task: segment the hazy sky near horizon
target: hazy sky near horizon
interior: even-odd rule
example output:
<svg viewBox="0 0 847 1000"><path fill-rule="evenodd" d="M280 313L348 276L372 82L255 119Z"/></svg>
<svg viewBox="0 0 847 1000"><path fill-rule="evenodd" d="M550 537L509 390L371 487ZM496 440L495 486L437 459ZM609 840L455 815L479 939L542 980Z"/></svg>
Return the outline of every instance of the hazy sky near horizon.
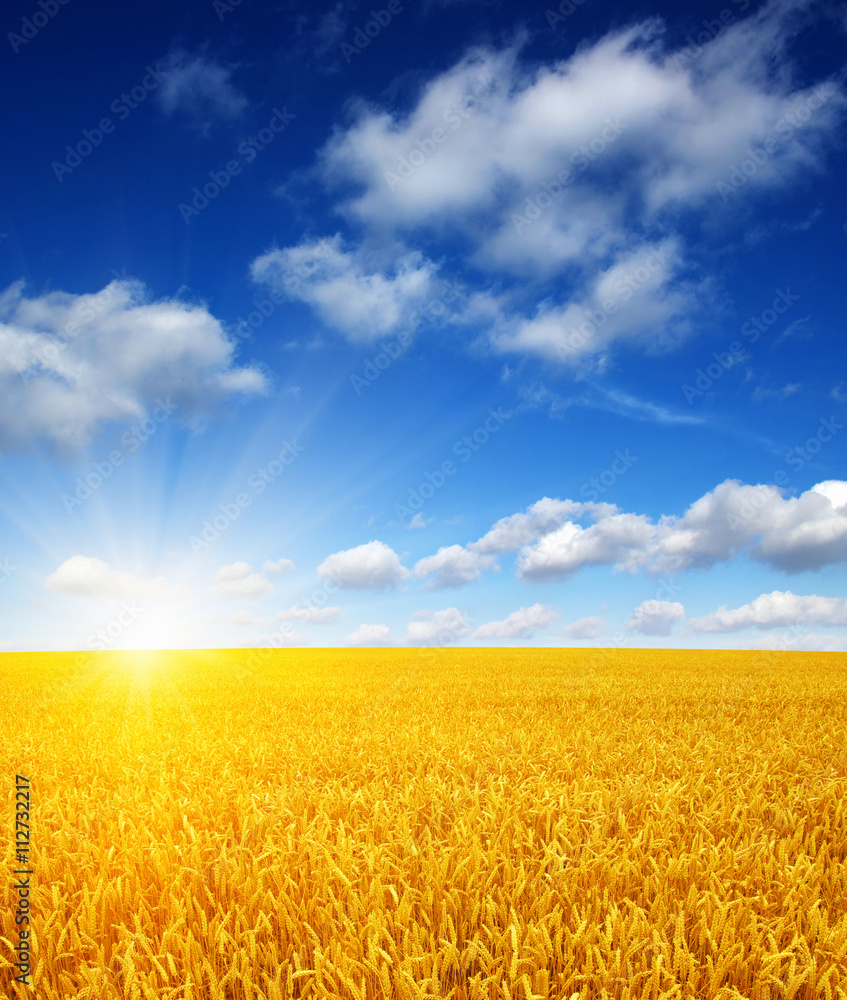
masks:
<svg viewBox="0 0 847 1000"><path fill-rule="evenodd" d="M844 339L847 194L844 183L847 17L838 3L736 0L686 5L562 0L558 5L471 0L311 3L216 0L131 7L74 0L15 0L5 8L2 85L8 96L0 188L0 650L417 644L847 649L847 350Z"/></svg>

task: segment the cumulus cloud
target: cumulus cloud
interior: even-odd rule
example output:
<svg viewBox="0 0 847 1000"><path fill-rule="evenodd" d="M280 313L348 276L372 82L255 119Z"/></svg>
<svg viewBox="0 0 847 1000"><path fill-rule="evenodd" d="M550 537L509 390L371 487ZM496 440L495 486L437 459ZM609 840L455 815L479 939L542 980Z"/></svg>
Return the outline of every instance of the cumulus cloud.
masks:
<svg viewBox="0 0 847 1000"><path fill-rule="evenodd" d="M440 547L435 555L424 557L415 564L414 573L420 580L435 573L434 579L425 584L425 589L431 590L460 587L479 579L484 570L498 570L493 556L472 551L459 545Z"/></svg>
<svg viewBox="0 0 847 1000"><path fill-rule="evenodd" d="M454 643L470 632L465 614L454 607L436 611L426 609L414 613L407 625L405 638L407 643L411 645L443 644Z"/></svg>
<svg viewBox="0 0 847 1000"><path fill-rule="evenodd" d="M383 542L374 540L362 545L330 555L318 566L317 572L320 577L333 579L341 586L363 589L380 589L397 587L410 576L410 572L403 566L397 554Z"/></svg>
<svg viewBox="0 0 847 1000"><path fill-rule="evenodd" d="M42 439L69 450L85 446L105 423L142 420L163 403L162 420L172 413L180 420L208 413L215 403L234 393L251 394L267 392L267 382L258 368L234 366L235 344L205 307L173 299L152 301L141 281L115 280L98 293L77 295L58 291L27 299L23 282L14 283L0 295L0 449L20 448Z"/></svg>
<svg viewBox="0 0 847 1000"><path fill-rule="evenodd" d="M847 512L839 484L820 484L796 497L786 497L780 488L768 485L748 485L729 479L693 503L682 516L666 515L655 522L645 515L616 512L599 514L594 524L584 527L571 521L524 547L518 557L518 574L527 581L563 578L588 565L611 565L630 572L643 568L653 572L675 572L730 561L744 550L754 559L788 573L817 569L847 560Z"/></svg>
<svg viewBox="0 0 847 1000"><path fill-rule="evenodd" d="M627 621L627 629L646 635L658 635L665 636L670 634L674 624L684 618L684 606L678 602L670 602L655 600L648 600L640 604L634 611Z"/></svg>
<svg viewBox="0 0 847 1000"><path fill-rule="evenodd" d="M564 635L574 639L592 639L601 637L607 632L607 625L603 618L598 616L591 616L582 618L562 627L560 631Z"/></svg>
<svg viewBox="0 0 847 1000"><path fill-rule="evenodd" d="M581 295L561 306L544 301L530 319L504 314L488 333L491 343L496 351L535 354L546 359L572 365L580 364L587 358L600 359L613 344L638 341L652 352L671 349L690 331L685 317L696 304L697 290L674 279L683 264L677 241L669 239L661 243L645 245L622 253L596 274Z"/></svg>
<svg viewBox="0 0 847 1000"><path fill-rule="evenodd" d="M528 507L526 511L502 518L479 540L468 545L469 550L482 553L514 551L538 537L559 526L570 518L581 513L589 506L579 501L553 499L545 497ZM603 509L614 510L610 505L603 505Z"/></svg>
<svg viewBox="0 0 847 1000"><path fill-rule="evenodd" d="M343 640L346 645L355 646L384 646L395 645L396 641L391 635L389 626L385 624L371 624L363 623Z"/></svg>
<svg viewBox="0 0 847 1000"><path fill-rule="evenodd" d="M345 204L350 215L373 224L407 226L426 224L479 225L481 208L497 220L494 236L507 224L516 232L511 258L520 257L520 228L512 223L512 215L526 209L526 199L548 191L535 214L557 219L547 244L559 260L577 260L598 241L604 249L603 231L619 239L633 201L647 211L719 197L715 186L748 151L774 135L782 140L750 180L748 190L771 187L819 163L819 140L835 127L845 100L834 83L826 100L813 111L802 128L786 128L787 116L812 100L814 88L794 88L786 68L784 34L797 3L773 2L714 36L693 59L685 46L675 51L662 43L661 22L655 19L613 31L561 61L531 71L522 66L517 45L498 51L478 47L425 85L413 109L401 116L362 103L349 127L336 133L322 152L326 177L354 183L359 191ZM582 225L580 208L609 186L609 177L617 179L620 197L602 199L602 207L591 224ZM578 226L567 225L575 210Z"/></svg>
<svg viewBox="0 0 847 1000"><path fill-rule="evenodd" d="M597 565L614 565L619 568L634 569L646 562L648 552L655 533L655 527L645 515L614 513L602 517L595 523L585 527L573 521L569 521L520 550L517 563L519 578L530 581L535 581L565 578L588 566Z"/></svg>
<svg viewBox="0 0 847 1000"><path fill-rule="evenodd" d="M749 628L764 630L795 625L827 625L832 626L847 625L847 598L796 595L789 591L774 591L768 594L762 594L750 603L731 610L724 605L708 615L689 620L688 628L696 632L731 632Z"/></svg>
<svg viewBox="0 0 847 1000"><path fill-rule="evenodd" d="M341 611L340 607L301 607L293 606L277 613L277 619L285 621L299 621L312 624L322 624L334 621L340 617Z"/></svg>
<svg viewBox="0 0 847 1000"><path fill-rule="evenodd" d="M275 561L269 560L265 561L262 568L265 572L275 574L281 574L290 572L295 569L294 562L288 559L282 558Z"/></svg>
<svg viewBox="0 0 847 1000"><path fill-rule="evenodd" d="M381 260L371 258L364 250L344 250L339 234L334 237L267 252L253 261L250 272L254 280L294 299L308 303L327 325L339 330L353 342L367 342L412 329L416 312L434 292L435 266L418 252L402 253L393 259L391 270L385 269Z"/></svg>
<svg viewBox="0 0 847 1000"><path fill-rule="evenodd" d="M415 109L406 118L397 119L387 112L361 104L349 129L337 132L322 152L322 164L327 180L353 181L362 191L347 204L348 213L364 221L382 224L412 224L473 207L484 207L494 197L495 167L488 149L501 144L495 115L514 74L515 50L501 53L474 52L427 85ZM450 142L432 140L432 132L441 127ZM404 159L411 160L411 177L402 178ZM416 144L420 139L432 150L428 158ZM394 183L391 174L397 175L399 183Z"/></svg>
<svg viewBox="0 0 847 1000"><path fill-rule="evenodd" d="M118 571L104 561L96 558L76 555L67 560L52 574L44 580L44 588L72 595L112 599L133 599L172 601L188 597L187 587L171 584L164 575L151 579L139 578L129 573Z"/></svg>
<svg viewBox="0 0 847 1000"><path fill-rule="evenodd" d="M751 555L757 560L788 573L817 569L847 560L847 497L844 482L828 481L814 486L797 497L786 498L776 486L746 486L730 479L693 504L682 518L659 524L657 561L660 569L671 570L727 560L743 546L749 546Z"/></svg>
<svg viewBox="0 0 847 1000"><path fill-rule="evenodd" d="M537 603L528 607L523 607L508 615L504 620L490 622L477 628L474 634L474 638L529 638L539 629L549 626L560 617L560 613L550 606Z"/></svg>
<svg viewBox="0 0 847 1000"><path fill-rule="evenodd" d="M495 568L492 552L517 551L517 577L527 582L563 580L590 566L608 566L627 572L673 573L728 562L743 553L757 561L789 574L847 562L847 482L826 481L795 497L787 497L784 490L772 485L748 485L729 479L696 501L681 515L664 515L656 520L647 515L621 511L614 505L544 498L524 511L501 519L481 538L466 545L450 545L415 563L415 574L420 578L436 574L429 587L458 586L478 580L483 570Z"/></svg>
<svg viewBox="0 0 847 1000"><path fill-rule="evenodd" d="M469 259L478 272L539 280L558 278L556 291L539 304L535 291L476 289L453 318L479 325L492 351L534 355L561 363L598 366L621 341L648 351L673 349L689 332L689 318L704 304L704 291L685 278L687 259L678 209L728 215L727 192L734 197L733 178L741 177L745 201L811 175L822 166L847 106L842 81L825 81L798 87L786 46L805 4L799 0L771 0L749 16L739 17L694 52L667 44L659 18L617 28L560 60L539 67L522 59L523 41L504 49L476 47L424 84L410 109L397 113L364 101L353 105L350 123L336 131L321 152L319 164L325 184L343 189L341 211L372 234L393 233L397 239L448 233L467 241ZM319 299L327 282L321 275L302 291L342 330L350 321ZM361 271L351 281L349 257L336 265L357 314L363 296ZM379 270L370 276L379 289L395 279ZM751 173L739 168L753 149L759 159ZM660 230L668 235L659 242L649 235ZM377 324L387 310L379 303Z"/></svg>
<svg viewBox="0 0 847 1000"><path fill-rule="evenodd" d="M163 61L162 72L166 75L157 92L158 99L164 113L169 117L178 113L186 116L203 131L207 131L212 122L219 119L230 121L240 118L248 107L248 102L232 82L232 70L203 54L192 55L181 50L173 53Z"/></svg>

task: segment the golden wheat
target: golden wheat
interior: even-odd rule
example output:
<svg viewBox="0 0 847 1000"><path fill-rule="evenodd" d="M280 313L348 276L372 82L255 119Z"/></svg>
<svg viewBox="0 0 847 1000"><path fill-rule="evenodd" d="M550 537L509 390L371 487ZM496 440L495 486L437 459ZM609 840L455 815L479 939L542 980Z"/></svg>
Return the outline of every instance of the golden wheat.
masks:
<svg viewBox="0 0 847 1000"><path fill-rule="evenodd" d="M8 707L0 743L7 769L2 830L13 830L15 771L29 776L33 790L33 990L13 983L14 907L0 913L0 996L69 1000L285 1000L289 998L509 1000L694 1000L847 1000L847 660L841 655L551 650L406 651L284 650L261 662L250 652L220 651L163 654L9 655L0 658L0 676ZM3 853L3 875L12 897L12 832Z"/></svg>

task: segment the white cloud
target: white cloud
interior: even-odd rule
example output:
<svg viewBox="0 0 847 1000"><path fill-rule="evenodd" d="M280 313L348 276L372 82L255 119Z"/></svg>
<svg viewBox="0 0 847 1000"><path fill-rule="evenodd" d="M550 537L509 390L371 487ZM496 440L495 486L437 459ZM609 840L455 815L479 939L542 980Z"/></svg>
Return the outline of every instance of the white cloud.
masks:
<svg viewBox="0 0 847 1000"><path fill-rule="evenodd" d="M584 617L564 626L560 630L562 634L574 639L588 639L599 638L605 634L607 630L607 625L603 618L598 616Z"/></svg>
<svg viewBox="0 0 847 1000"><path fill-rule="evenodd" d="M706 418L693 414L676 412L651 401L641 399L620 391L597 386L601 398L597 402L587 399L581 400L585 405L594 406L638 420L670 425L702 425L708 423Z"/></svg>
<svg viewBox="0 0 847 1000"><path fill-rule="evenodd" d="M786 67L784 38L797 3L771 2L717 34L693 60L684 46L675 52L662 42L662 24L656 19L613 31L561 61L534 71L521 68L517 46L499 52L482 48L471 51L454 66L428 82L412 110L402 118L362 103L350 128L337 132L322 153L327 178L354 182L360 190L346 205L351 215L374 224L478 223L480 209L492 210L505 198L503 222L565 167L573 172L574 182L547 205L561 224L558 243L572 241L566 253L576 260L602 229L621 230L628 205L624 197L583 233L574 234L566 220L598 190L608 189L608 177L626 163L624 190L648 209L717 197L716 184L754 147L772 135L782 140L763 167L750 178L749 188L769 187L818 162L816 141L837 123L840 94L815 110L802 129L785 129L784 117L808 100L812 90L793 89ZM414 169L392 186L387 173L399 174L404 157Z"/></svg>
<svg viewBox="0 0 847 1000"><path fill-rule="evenodd" d="M347 205L350 214L377 225L413 223L488 204L493 196L496 162L490 151L501 146L496 115L513 76L514 51L498 54L475 52L464 58L459 64L427 85L417 106L404 121L393 118L390 113L361 104L356 121L347 131L338 131L322 153L322 162L328 180L353 181L364 190ZM394 184L390 175L404 172L403 161L413 152L411 176ZM481 111L478 98L475 113L465 115L476 92L484 95L486 112ZM433 152L416 166L418 140ZM433 132L441 128L447 141L433 140Z"/></svg>
<svg viewBox="0 0 847 1000"><path fill-rule="evenodd" d="M290 572L295 569L295 564L289 559L281 558L275 561L268 560L263 564L262 568L265 572L275 574L281 574Z"/></svg>
<svg viewBox="0 0 847 1000"><path fill-rule="evenodd" d="M100 559L76 555L67 560L52 574L45 579L44 588L68 594L109 599L135 598L141 600L155 600L172 601L184 598L189 594L186 587L172 584L163 576L150 579L141 579L131 574L119 571Z"/></svg>
<svg viewBox="0 0 847 1000"><path fill-rule="evenodd" d="M847 507L847 481L828 480L817 484L812 488L814 492L826 497L834 508L843 508Z"/></svg>
<svg viewBox="0 0 847 1000"><path fill-rule="evenodd" d="M571 517L579 514L589 506L579 501L553 499L545 497L528 507L526 512L516 514L500 519L481 539L468 545L468 549L482 553L514 551L565 522ZM604 509L613 510L609 505L604 505ZM595 509L596 505L590 505L591 509Z"/></svg>
<svg viewBox="0 0 847 1000"><path fill-rule="evenodd" d="M467 257L478 270L533 279L559 277L556 294L531 310L516 293L477 292L460 312L468 323L477 320L494 351L527 353L558 361L601 360L622 340L651 351L673 348L689 331L684 317L703 304L703 291L684 280L686 260L679 211L693 209L721 218L736 217L732 178L740 178L742 204L819 170L847 105L840 81L801 89L786 52L803 0L772 0L717 33L696 54L668 45L659 18L613 30L564 59L540 67L520 58L525 39L506 49L475 48L423 85L411 109L398 114L363 101L353 106L351 123L335 132L319 156L324 182L343 188L341 211L373 235L418 236L451 233L467 241ZM663 261L646 279L630 283L652 253L661 253ZM559 351L580 327L586 331L576 351ZM739 167L753 149L759 160L751 171ZM668 234L659 244L647 235L658 231Z"/></svg>
<svg viewBox="0 0 847 1000"><path fill-rule="evenodd" d="M619 568L635 569L644 561L655 534L655 527L645 515L614 513L601 516L597 522L585 528L571 520L519 551L517 565L519 578L531 581L565 578L588 566L597 565L615 565Z"/></svg>
<svg viewBox="0 0 847 1000"><path fill-rule="evenodd" d="M406 527L408 529L424 529L433 519L426 520L421 512L416 512Z"/></svg>
<svg viewBox="0 0 847 1000"><path fill-rule="evenodd" d="M478 580L484 570L498 570L494 557L490 555L480 554L458 545L439 548L435 555L424 557L416 563L414 568L415 574L420 580L435 573L435 579L426 584L426 589L432 590L446 588L459 587Z"/></svg>
<svg viewBox="0 0 847 1000"><path fill-rule="evenodd" d="M320 624L327 623L337 620L340 616L342 610L338 607L301 607L293 606L277 613L276 618L283 621L290 620L313 624Z"/></svg>
<svg viewBox="0 0 847 1000"><path fill-rule="evenodd" d="M205 131L214 119L230 121L240 118L248 107L248 102L231 81L232 71L204 55L190 55L183 51L176 51L165 60L162 69L165 77L157 92L159 102L167 117L180 112L191 119L194 124Z"/></svg>
<svg viewBox="0 0 847 1000"><path fill-rule="evenodd" d="M753 559L789 574L847 562L847 483L832 480L817 485L797 497L787 497L777 486L747 485L729 479L693 503L682 515L662 515L657 521L646 515L620 511L615 505L543 498L525 511L501 519L481 538L466 545L449 545L415 563L414 572L419 579L435 574L427 589L461 586L478 580L485 569L497 569L492 552L517 551L517 577L527 582L565 579L590 566L610 566L628 572L673 573L728 562L745 552Z"/></svg>
<svg viewBox="0 0 847 1000"><path fill-rule="evenodd" d="M846 483L831 481L814 486L797 497L785 498L780 490L772 486L744 486L730 479L692 505L680 521L670 521L659 529L659 568L672 570L679 566L707 564L729 558L742 546L748 545L753 558L788 573L817 569L847 560L847 507L844 503Z"/></svg>
<svg viewBox="0 0 847 1000"><path fill-rule="evenodd" d="M580 298L575 297L564 305L554 305L548 301L541 304L532 318L504 315L488 334L493 348L502 353L513 352L535 354L553 361L574 365L589 357L602 357L613 345L624 341L637 342L652 352L673 348L690 330L683 317L695 306L696 292L675 280L682 263L679 247L675 241L669 239L657 244L647 244L621 253L595 275Z"/></svg>
<svg viewBox="0 0 847 1000"><path fill-rule="evenodd" d="M435 266L416 251L393 256L391 270L387 274L384 260L370 257L364 250L345 250L337 233L334 237L267 252L253 261L250 271L254 280L290 297L307 303L314 308L324 323L343 332L353 342L374 341L394 333L410 331L414 326L413 315L434 292Z"/></svg>
<svg viewBox="0 0 847 1000"><path fill-rule="evenodd" d="M105 423L140 421L153 412L160 421L171 415L159 406L162 401L179 420L208 413L215 403L234 393L255 394L267 391L267 381L256 367L234 367L235 344L205 307L171 299L151 302L142 282L116 279L99 293L78 295L55 291L33 298L25 298L23 282L16 282L0 295L0 448L19 448L41 438L72 450L85 445Z"/></svg>
<svg viewBox="0 0 847 1000"><path fill-rule="evenodd" d="M434 611L427 609L413 613L406 629L406 642L411 645L425 644L435 644L442 645L456 642L469 633L465 614L454 607Z"/></svg>
<svg viewBox="0 0 847 1000"><path fill-rule="evenodd" d="M815 569L847 561L847 506L839 502L844 495L844 484L832 481L818 485L796 497L785 497L778 487L767 485L747 485L729 479L693 503L682 516L666 515L655 522L645 515L615 512L599 512L595 523L585 528L571 520L522 549L518 558L518 574L527 581L563 578L588 565L611 565L630 572L642 568L655 572L674 572L728 562L744 551L756 560L788 573Z"/></svg>
<svg viewBox="0 0 847 1000"><path fill-rule="evenodd" d="M317 568L318 575L323 578L332 578L341 586L364 589L381 589L398 586L410 576L409 571L403 566L394 550L382 542L374 540L362 545L335 553L327 557Z"/></svg>
<svg viewBox="0 0 847 1000"><path fill-rule="evenodd" d="M494 621L480 626L474 634L474 638L529 638L539 629L547 627L560 617L559 612L550 606L537 603L528 607L523 607L510 614L503 621Z"/></svg>
<svg viewBox="0 0 847 1000"><path fill-rule="evenodd" d="M796 595L789 591L774 591L768 594L762 594L750 603L731 610L724 605L708 615L690 620L687 627L696 632L731 632L749 628L770 629L794 625L827 625L832 626L847 625L847 598Z"/></svg>
<svg viewBox="0 0 847 1000"><path fill-rule="evenodd" d="M239 626L264 626L270 624L268 620L254 615L244 610L238 610L231 612L228 616L229 623Z"/></svg>
<svg viewBox="0 0 847 1000"><path fill-rule="evenodd" d="M353 646L381 646L396 645L396 640L391 636L389 626L385 624L361 624L357 629L343 640L345 644Z"/></svg>
<svg viewBox="0 0 847 1000"><path fill-rule="evenodd" d="M229 579L212 587L212 593L217 596L238 599L255 599L273 591L274 587L272 583L260 575L254 573L243 577Z"/></svg>
<svg viewBox="0 0 847 1000"><path fill-rule="evenodd" d="M655 600L648 600L639 605L627 621L627 629L646 635L654 636L658 635L665 636L670 634L674 624L684 618L684 606L678 602L670 602Z"/></svg>
<svg viewBox="0 0 847 1000"><path fill-rule="evenodd" d="M240 561L232 564L222 566L215 574L215 581L223 583L232 581L241 580L250 575L251 571L251 566L246 562Z"/></svg>

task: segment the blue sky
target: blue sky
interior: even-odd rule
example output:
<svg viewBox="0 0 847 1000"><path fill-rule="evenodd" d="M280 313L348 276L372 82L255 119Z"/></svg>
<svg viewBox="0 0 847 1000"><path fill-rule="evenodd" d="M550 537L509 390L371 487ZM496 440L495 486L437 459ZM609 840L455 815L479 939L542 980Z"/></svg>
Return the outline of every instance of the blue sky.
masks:
<svg viewBox="0 0 847 1000"><path fill-rule="evenodd" d="M0 647L7 650L258 646L429 645L649 646L844 650L847 646L846 357L843 334L847 201L843 178L847 20L837 4L730 0L725 4L517 3L458 0L381 4L150 3L136 9L46 0L6 6L2 86L8 94L0 208Z"/></svg>

